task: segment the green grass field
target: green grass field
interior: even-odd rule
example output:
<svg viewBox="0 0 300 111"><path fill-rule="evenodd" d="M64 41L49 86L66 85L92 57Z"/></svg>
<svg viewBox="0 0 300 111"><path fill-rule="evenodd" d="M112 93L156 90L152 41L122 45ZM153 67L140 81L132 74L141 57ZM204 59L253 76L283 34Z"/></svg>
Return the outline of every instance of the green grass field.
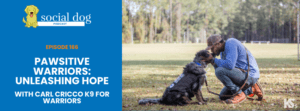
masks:
<svg viewBox="0 0 300 111"><path fill-rule="evenodd" d="M192 104L184 106L151 105L138 105L138 100L145 98L160 98L165 90L182 72L185 65L192 61L197 51L205 48L207 44L123 44L122 55L122 104L123 110L231 110L229 109L238 110L284 110L284 99L287 98L295 99L294 103L299 107L292 110L300 110L300 61L297 61L297 44L260 44L262 45L254 44L246 44L245 46L249 49L256 59L257 62L260 69L260 77L259 82L263 85L265 94L264 96L265 100L264 102L248 100L240 104L228 105L219 100L218 97L212 94L208 93L205 86L202 89L204 98L208 100L208 105L202 105ZM208 80L208 83L213 91L219 93L223 87L222 83L217 79L214 73L214 68L210 65L206 68ZM196 102L196 98L193 98L193 102Z"/></svg>

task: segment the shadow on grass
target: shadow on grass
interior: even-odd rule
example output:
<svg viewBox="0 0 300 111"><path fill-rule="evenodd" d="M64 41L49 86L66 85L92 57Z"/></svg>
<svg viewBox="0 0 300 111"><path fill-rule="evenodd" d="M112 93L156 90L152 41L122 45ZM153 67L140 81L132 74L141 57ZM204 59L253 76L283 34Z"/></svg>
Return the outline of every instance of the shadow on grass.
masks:
<svg viewBox="0 0 300 111"><path fill-rule="evenodd" d="M300 61L297 60L297 58L260 58L256 59L256 60L258 64L259 68L300 68Z"/></svg>
<svg viewBox="0 0 300 111"><path fill-rule="evenodd" d="M124 60L123 62L122 60L122 65L185 65L191 62L192 61L186 60Z"/></svg>
<svg viewBox="0 0 300 111"><path fill-rule="evenodd" d="M180 74L169 75L163 74L164 75L160 74L148 74L149 77L164 77L162 78L170 77L177 78Z"/></svg>
<svg viewBox="0 0 300 111"><path fill-rule="evenodd" d="M299 61L295 58L296 59L286 58L258 58L257 60L256 58L259 67L262 68L273 68L270 70L261 70L260 73L263 74L275 74L281 73L283 74L288 73L292 73L296 74L299 73L298 68L300 68L300 61ZM147 75L141 79L135 79L133 80L129 78L130 79L123 78L123 85L127 85L134 84L138 87L153 87L153 85L149 86L150 82L148 81L152 81L154 85L163 85L161 84L168 85L170 84L174 81L165 79L170 77L176 79L176 77L180 74L169 75L157 73L158 74L153 74ZM164 65L168 67L172 67L168 65L173 65L184 66L191 61L185 60L131 60L129 61L123 61L122 64L124 66L129 66L134 65L147 67L147 65ZM296 70L271 70L275 68L279 69L286 68L297 68Z"/></svg>
<svg viewBox="0 0 300 111"><path fill-rule="evenodd" d="M300 72L297 68L297 70L291 70L293 71L289 70L278 70L280 71L276 70L260 70L260 74L268 75L277 74L287 74L285 73L294 74L298 74Z"/></svg>
<svg viewBox="0 0 300 111"><path fill-rule="evenodd" d="M157 87L159 86L164 88L171 84L176 78L179 74L170 75L162 74L156 73L158 74L154 74L146 75L147 76L139 79L127 78L123 78L123 85L127 86L126 87L122 87L126 89L131 87L146 88ZM256 59L258 64L260 68L299 68L300 66L300 62L295 58L296 59L284 58L260 58ZM122 61L122 65L125 66L129 66L134 65L141 66L145 65L146 68L147 66L148 65L165 65L169 67L168 65L173 65L184 66L191 61L185 60L127 60L124 61ZM261 74L265 74L280 73L284 74L288 72L291 73L298 73L298 71L296 70L278 71L274 70L261 70ZM175 79L173 80L168 80L166 79L170 77ZM130 86L130 85L134 85L135 86Z"/></svg>
<svg viewBox="0 0 300 111"><path fill-rule="evenodd" d="M256 60L258 64L259 68L300 68L300 61L297 60L297 58L257 58ZM124 60L123 62L122 60L122 65L126 66L133 65L176 65L183 66L191 62L192 61L186 60Z"/></svg>

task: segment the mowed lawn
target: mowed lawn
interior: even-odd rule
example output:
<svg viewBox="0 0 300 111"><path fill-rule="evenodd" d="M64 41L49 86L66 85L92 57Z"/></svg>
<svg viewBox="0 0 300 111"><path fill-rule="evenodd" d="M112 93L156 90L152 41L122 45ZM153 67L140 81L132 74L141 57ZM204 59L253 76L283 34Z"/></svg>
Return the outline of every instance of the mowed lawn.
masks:
<svg viewBox="0 0 300 111"><path fill-rule="evenodd" d="M297 44L250 44L244 45L249 49L256 59L260 70L260 77L259 82L263 85L265 94L264 96L265 100L263 102L248 100L240 104L232 105L228 105L219 100L218 97L212 94L208 93L205 86L202 89L204 98L208 100L208 105L202 105L192 104L184 106L170 106L154 104L146 105L138 105L138 100L145 98L160 98L165 90L182 72L185 65L192 61L197 51L205 48L207 44L123 44L122 51L122 106L123 110L228 110L232 109L237 110L284 110L284 99L295 99L294 103L299 107L292 110L300 110L300 61L297 60ZM219 93L223 87L222 83L217 79L214 73L214 68L210 65L206 68L208 80L208 83L213 91ZM196 103L196 98L193 98L192 102Z"/></svg>

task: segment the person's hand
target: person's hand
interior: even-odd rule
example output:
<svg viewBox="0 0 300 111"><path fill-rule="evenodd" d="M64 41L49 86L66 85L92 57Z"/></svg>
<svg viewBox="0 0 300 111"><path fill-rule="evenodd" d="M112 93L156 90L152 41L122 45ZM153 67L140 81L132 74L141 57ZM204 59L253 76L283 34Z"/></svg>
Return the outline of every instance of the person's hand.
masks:
<svg viewBox="0 0 300 111"><path fill-rule="evenodd" d="M203 56L201 56L202 60L200 60L207 63L211 63L211 60L214 58L211 53L208 52L208 56L209 55L207 58Z"/></svg>

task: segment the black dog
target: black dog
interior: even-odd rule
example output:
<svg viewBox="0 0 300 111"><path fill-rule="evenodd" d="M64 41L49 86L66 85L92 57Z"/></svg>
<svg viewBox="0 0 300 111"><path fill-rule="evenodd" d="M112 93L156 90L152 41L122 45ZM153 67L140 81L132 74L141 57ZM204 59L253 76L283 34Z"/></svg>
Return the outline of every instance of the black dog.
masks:
<svg viewBox="0 0 300 111"><path fill-rule="evenodd" d="M205 100L203 98L201 90L206 78L206 71L203 69L206 68L206 63L201 61L202 60L201 56L206 57L208 57L208 51L204 50L200 50L196 55L196 56L192 62L186 65L182 74L168 87L166 89L162 97L163 98L155 99L143 99L139 101L139 105L150 103L156 104L177 105L185 105L189 103L190 103L191 99L195 94L199 104L206 104Z"/></svg>

